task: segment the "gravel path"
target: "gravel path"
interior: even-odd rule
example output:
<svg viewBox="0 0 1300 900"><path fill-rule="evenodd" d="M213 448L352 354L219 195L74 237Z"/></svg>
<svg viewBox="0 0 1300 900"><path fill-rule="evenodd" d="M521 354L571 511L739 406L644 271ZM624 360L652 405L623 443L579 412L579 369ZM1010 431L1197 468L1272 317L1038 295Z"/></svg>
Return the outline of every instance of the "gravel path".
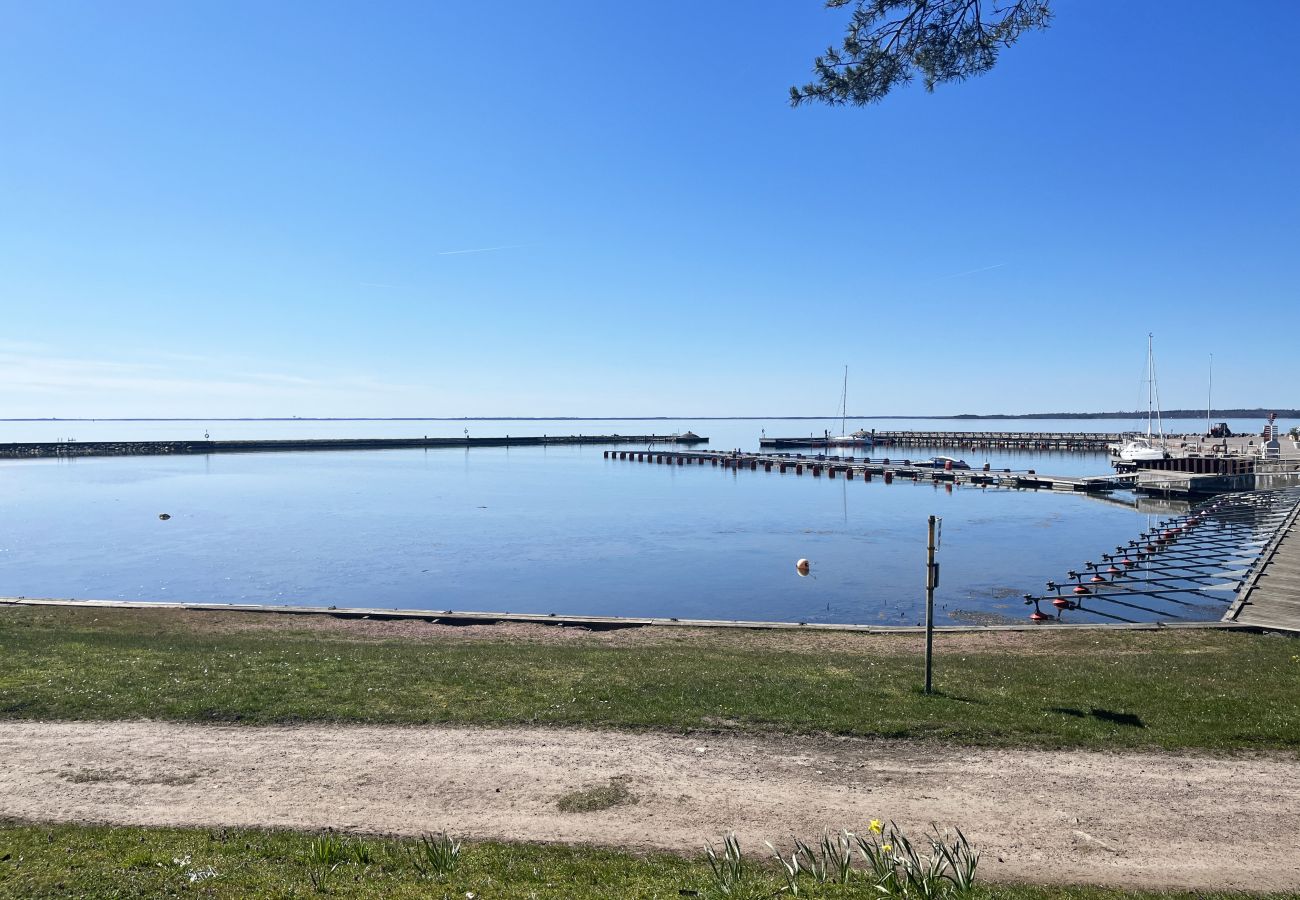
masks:
<svg viewBox="0 0 1300 900"><path fill-rule="evenodd" d="M444 830L469 838L582 843L695 852L733 828L750 851L842 827L859 828L873 816L919 829L930 822L959 825L984 851L985 875L998 879L1198 888L1300 889L1300 759L1280 754L1228 756L970 749L823 737L634 734L578 730L360 727L214 727L137 721L101 723L0 723L0 815L34 821L197 826L257 826L401 833ZM611 778L627 785L634 801L596 812L561 813L556 799L571 791L608 784Z"/></svg>

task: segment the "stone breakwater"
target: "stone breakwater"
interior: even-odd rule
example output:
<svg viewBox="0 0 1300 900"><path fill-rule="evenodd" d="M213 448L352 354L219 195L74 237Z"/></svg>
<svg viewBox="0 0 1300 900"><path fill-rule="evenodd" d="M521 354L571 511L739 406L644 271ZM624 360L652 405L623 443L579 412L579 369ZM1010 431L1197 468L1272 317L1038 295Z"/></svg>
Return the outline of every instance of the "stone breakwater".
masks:
<svg viewBox="0 0 1300 900"><path fill-rule="evenodd" d="M612 444L664 444L693 445L707 443L708 438L688 433L671 435L604 435L386 438L255 440L134 441L76 441L0 443L0 458L82 457L87 456L198 455L217 453L278 452L438 448Z"/></svg>

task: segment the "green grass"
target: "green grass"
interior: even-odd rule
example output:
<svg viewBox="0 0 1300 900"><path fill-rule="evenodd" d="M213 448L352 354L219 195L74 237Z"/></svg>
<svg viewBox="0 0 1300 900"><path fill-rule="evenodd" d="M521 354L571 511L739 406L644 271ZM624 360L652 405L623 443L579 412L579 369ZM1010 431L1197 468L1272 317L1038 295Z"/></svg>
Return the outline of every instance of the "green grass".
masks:
<svg viewBox="0 0 1300 900"><path fill-rule="evenodd" d="M607 784L590 786L564 794L557 801L557 808L562 812L590 812L604 810L620 805L637 802L635 796L631 794L627 786L627 779L623 777L610 778Z"/></svg>
<svg viewBox="0 0 1300 900"><path fill-rule="evenodd" d="M943 636L937 644L935 696L921 694L920 637L840 634L651 632L617 641L595 638L546 642L501 639L377 640L334 628L322 630L217 629L185 612L0 607L0 719L91 720L146 718L177 721L260 724L302 722L583 726L636 729L816 732L1010 746L1201 749L1300 749L1300 717L1293 711L1300 692L1300 641L1228 631L1076 632Z"/></svg>
<svg viewBox="0 0 1300 900"><path fill-rule="evenodd" d="M708 869L702 858L687 859L665 854L645 856L594 848L486 843L465 845L454 873L440 877L420 877L409 861L419 842L366 836L330 838L331 852L322 855L320 835L245 829L208 830L9 825L0 827L0 897L151 898L185 896L220 898L322 898L336 896L370 898L481 898L485 900L594 900L598 898L648 898L711 897ZM1212 892L1133 892L1089 887L985 886L976 891L976 900L1115 900L1129 897L1156 900L1213 900L1237 895ZM813 899L877 897L862 887L812 889L802 895ZM780 884L772 869L759 866L755 877L762 896L772 896Z"/></svg>

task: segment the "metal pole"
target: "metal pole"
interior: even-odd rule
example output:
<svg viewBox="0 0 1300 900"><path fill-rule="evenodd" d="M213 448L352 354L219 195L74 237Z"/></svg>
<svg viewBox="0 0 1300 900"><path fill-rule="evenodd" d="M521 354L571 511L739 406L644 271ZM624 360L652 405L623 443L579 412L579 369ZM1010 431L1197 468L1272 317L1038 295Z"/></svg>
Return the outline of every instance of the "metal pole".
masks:
<svg viewBox="0 0 1300 900"><path fill-rule="evenodd" d="M1207 436L1209 436L1210 430L1211 411L1212 405L1212 382L1213 360L1212 352L1209 356L1209 371L1207 391L1207 413L1206 426Z"/></svg>
<svg viewBox="0 0 1300 900"><path fill-rule="evenodd" d="M935 538L936 516L930 515L928 521L927 562L926 585L926 614L925 677L924 692L928 694L932 693L933 616L934 589L936 585L935 556Z"/></svg>

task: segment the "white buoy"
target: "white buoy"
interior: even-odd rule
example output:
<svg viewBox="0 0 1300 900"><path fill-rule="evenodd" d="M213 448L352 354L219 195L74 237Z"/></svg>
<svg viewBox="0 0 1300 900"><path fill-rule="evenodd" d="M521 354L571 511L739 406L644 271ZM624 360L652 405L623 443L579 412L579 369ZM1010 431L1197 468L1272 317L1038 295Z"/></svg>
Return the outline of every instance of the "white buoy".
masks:
<svg viewBox="0 0 1300 900"><path fill-rule="evenodd" d="M796 562L796 571L802 576L808 575L810 568L810 563L808 559L802 558Z"/></svg>

